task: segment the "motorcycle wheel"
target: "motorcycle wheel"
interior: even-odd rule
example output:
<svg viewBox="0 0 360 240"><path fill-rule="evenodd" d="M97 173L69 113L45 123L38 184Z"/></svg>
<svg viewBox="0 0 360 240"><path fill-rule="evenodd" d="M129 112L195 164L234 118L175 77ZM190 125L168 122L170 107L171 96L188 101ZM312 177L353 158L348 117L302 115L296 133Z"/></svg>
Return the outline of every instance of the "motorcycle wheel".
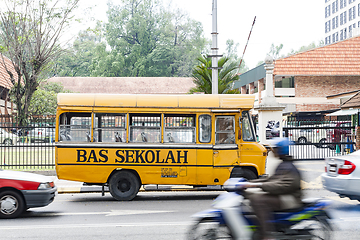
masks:
<svg viewBox="0 0 360 240"><path fill-rule="evenodd" d="M311 236L312 237L307 239L311 240L329 240L331 237L332 232L331 227L327 221L327 220L322 218L320 219L319 219L308 221L308 228L311 229L309 232Z"/></svg>
<svg viewBox="0 0 360 240"><path fill-rule="evenodd" d="M202 219L194 224L191 228L188 234L188 239L195 240L206 240L229 239L233 239L233 238L229 229L226 225L220 225L218 221L211 219Z"/></svg>

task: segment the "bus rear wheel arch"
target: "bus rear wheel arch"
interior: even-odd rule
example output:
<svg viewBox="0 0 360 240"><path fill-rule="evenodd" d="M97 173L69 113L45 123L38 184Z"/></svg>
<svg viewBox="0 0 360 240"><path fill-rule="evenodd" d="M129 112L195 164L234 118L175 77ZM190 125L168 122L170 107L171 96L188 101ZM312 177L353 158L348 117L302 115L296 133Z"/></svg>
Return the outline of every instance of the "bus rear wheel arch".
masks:
<svg viewBox="0 0 360 240"><path fill-rule="evenodd" d="M128 201L134 199L138 192L140 188L141 184L140 185L140 180L136 174L131 171L123 170L116 172L112 174L109 180L109 190L111 194L116 200L123 201Z"/></svg>
<svg viewBox="0 0 360 240"><path fill-rule="evenodd" d="M256 169L247 168L243 167L235 167L232 171L230 177L231 178L244 178L248 180L257 179L258 177L256 171Z"/></svg>

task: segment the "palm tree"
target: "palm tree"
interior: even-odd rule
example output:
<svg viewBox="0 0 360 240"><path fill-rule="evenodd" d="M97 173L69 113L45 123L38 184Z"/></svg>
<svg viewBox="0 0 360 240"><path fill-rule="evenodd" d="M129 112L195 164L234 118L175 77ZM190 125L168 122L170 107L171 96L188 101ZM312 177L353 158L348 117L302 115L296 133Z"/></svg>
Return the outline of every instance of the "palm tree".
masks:
<svg viewBox="0 0 360 240"><path fill-rule="evenodd" d="M229 57L221 57L218 62L218 67L222 67L218 73L218 94L236 94L240 93L238 89L232 89L232 85L234 81L239 80L239 76L237 73L238 65L235 61L231 61ZM199 61L199 65L198 65L193 69L192 74L193 80L197 87L190 89L190 93L201 92L208 94L212 94L212 71L210 68L212 64L211 58L206 58L203 54L196 59Z"/></svg>

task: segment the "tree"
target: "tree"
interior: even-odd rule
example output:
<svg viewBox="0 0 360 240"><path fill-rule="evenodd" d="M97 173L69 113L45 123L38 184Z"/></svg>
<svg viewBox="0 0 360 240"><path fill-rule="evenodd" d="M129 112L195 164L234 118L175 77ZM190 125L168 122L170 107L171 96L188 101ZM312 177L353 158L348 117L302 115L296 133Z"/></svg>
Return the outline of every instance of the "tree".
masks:
<svg viewBox="0 0 360 240"><path fill-rule="evenodd" d="M274 59L278 59L280 55L280 52L283 48L283 44L278 45L280 46L274 46L276 45L272 44L270 50L271 51L267 54L270 56Z"/></svg>
<svg viewBox="0 0 360 240"><path fill-rule="evenodd" d="M72 18L71 14L79 0L69 0L65 1L55 0L5 0L4 8L0 8L0 20L1 18L0 32L1 46L0 44L1 58L0 63L5 67L13 87L10 92L10 94L17 108L17 112L18 122L20 126L26 125L29 112L30 103L34 93L39 85L46 75L45 73L51 65L52 61L60 56L62 52L60 45L60 37L64 29ZM4 59L6 55L10 59L15 70L15 74L6 67Z"/></svg>
<svg viewBox="0 0 360 240"><path fill-rule="evenodd" d="M231 59L227 57L223 57L219 59L218 64L219 67L223 67L218 71L218 94L230 94L239 93L239 90L231 88L235 80L239 80L239 75L237 74L238 64L236 61L231 61ZM208 94L212 94L212 70L210 69L212 61L211 58L207 58L203 55L197 58L199 64L193 69L192 76L196 85L197 86L190 90L190 93L201 92Z"/></svg>
<svg viewBox="0 0 360 240"><path fill-rule="evenodd" d="M54 64L54 66L49 74L49 77L56 76L62 77L63 76L67 76L74 77L78 76L83 77L87 77L92 76L92 67L93 61L103 54L100 52L104 52L106 48L106 44L102 40L102 36L101 27L98 22L97 28L92 29L88 29L85 31L80 31L76 39L72 45L69 49L64 50L64 55L63 53Z"/></svg>
<svg viewBox="0 0 360 240"><path fill-rule="evenodd" d="M238 68L238 73L243 73L247 71L248 69L248 67L247 67L244 59L239 59L238 55L237 55L239 43L235 43L234 40L228 39L226 42L226 52L223 54L227 57L234 60L239 62L239 65L241 60L241 65L239 69Z"/></svg>
<svg viewBox="0 0 360 240"><path fill-rule="evenodd" d="M106 40L110 48L110 52L103 48L100 55L93 60L92 66L91 70L94 76L109 76L113 77L132 76L150 76L154 77L177 76L190 76L191 70L196 63L196 58L205 47L206 41L202 35L203 31L201 23L190 19L187 14L177 9L173 11L163 8L158 0L122 0L121 5L109 5L109 9L107 13L108 21L104 27Z"/></svg>
<svg viewBox="0 0 360 240"><path fill-rule="evenodd" d="M68 90L65 90L62 84L58 83L48 83L43 85L42 85L34 92L29 108L29 113L32 115L56 115L57 99L57 94L63 92L72 92Z"/></svg>
<svg viewBox="0 0 360 240"><path fill-rule="evenodd" d="M324 41L322 40L320 40L317 45L315 42L313 42L308 45L303 46L299 48L300 49L296 51L292 49L287 55L288 56L298 53L310 50L311 49L317 48L323 46L324 46Z"/></svg>

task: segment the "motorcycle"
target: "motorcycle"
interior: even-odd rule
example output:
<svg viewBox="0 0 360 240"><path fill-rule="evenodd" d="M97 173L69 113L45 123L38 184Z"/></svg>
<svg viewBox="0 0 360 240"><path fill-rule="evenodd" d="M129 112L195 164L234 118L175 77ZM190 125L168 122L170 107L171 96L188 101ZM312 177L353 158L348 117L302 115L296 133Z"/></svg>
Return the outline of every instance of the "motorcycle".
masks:
<svg viewBox="0 0 360 240"><path fill-rule="evenodd" d="M256 217L252 211L248 200L244 196L245 190L243 186L246 180L242 178L231 178L225 182L224 188L227 192L220 194L214 201L213 208L198 213L192 216L194 221L188 234L189 239L231 239L254 240L260 238L260 232ZM272 234L278 239L330 239L332 232L332 228L330 224L330 217L325 210L330 204L330 200L318 199L304 199L302 208L285 210L278 212L274 212L272 222L276 231Z"/></svg>

